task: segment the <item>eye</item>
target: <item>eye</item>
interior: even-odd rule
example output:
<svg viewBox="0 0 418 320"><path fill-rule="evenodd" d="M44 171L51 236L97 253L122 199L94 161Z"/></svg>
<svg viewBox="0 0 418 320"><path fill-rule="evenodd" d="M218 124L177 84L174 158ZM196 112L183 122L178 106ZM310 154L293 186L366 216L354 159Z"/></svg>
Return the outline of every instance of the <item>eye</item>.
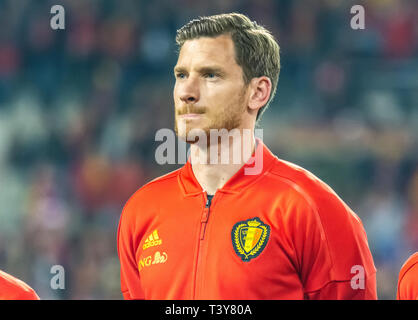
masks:
<svg viewBox="0 0 418 320"><path fill-rule="evenodd" d="M207 78L212 79L218 76L216 75L218 74L212 73L207 73L203 75L205 76L203 77Z"/></svg>
<svg viewBox="0 0 418 320"><path fill-rule="evenodd" d="M186 77L184 73L176 73L176 78L183 79Z"/></svg>

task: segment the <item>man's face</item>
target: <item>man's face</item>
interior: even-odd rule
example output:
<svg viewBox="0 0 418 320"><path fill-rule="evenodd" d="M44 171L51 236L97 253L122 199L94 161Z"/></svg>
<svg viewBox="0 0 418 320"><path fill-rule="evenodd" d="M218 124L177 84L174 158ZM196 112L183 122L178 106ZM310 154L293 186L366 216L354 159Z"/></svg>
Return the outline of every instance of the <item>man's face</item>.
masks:
<svg viewBox="0 0 418 320"><path fill-rule="evenodd" d="M200 129L204 131L209 139L209 129L225 129L230 130L240 127L242 120L247 108L246 94L247 88L244 83L242 68L235 62L235 53L233 41L229 35L222 35L215 38L204 37L186 41L180 51L177 63L174 69L176 80L174 89L175 115L175 130L177 135L188 142L193 143L197 140L186 140L187 134L193 129Z"/></svg>

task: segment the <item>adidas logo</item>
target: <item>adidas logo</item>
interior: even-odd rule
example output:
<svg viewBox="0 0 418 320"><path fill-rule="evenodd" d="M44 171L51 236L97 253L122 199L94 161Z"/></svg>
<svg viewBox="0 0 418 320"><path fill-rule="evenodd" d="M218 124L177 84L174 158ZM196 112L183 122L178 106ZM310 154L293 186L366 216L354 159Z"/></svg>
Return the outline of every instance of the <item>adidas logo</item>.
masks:
<svg viewBox="0 0 418 320"><path fill-rule="evenodd" d="M159 238L157 229L152 232L152 233L145 241L144 245L143 246L143 250L144 250L150 247L157 246L162 244L162 240Z"/></svg>

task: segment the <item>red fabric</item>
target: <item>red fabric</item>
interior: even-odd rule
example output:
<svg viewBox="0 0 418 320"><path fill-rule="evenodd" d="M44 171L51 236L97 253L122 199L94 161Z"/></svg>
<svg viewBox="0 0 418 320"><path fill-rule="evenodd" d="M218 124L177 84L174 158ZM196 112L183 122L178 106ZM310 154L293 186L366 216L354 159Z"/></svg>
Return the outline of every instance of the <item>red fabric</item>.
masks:
<svg viewBox="0 0 418 320"><path fill-rule="evenodd" d="M397 296L397 300L418 300L418 252L416 252L405 262L401 269L399 274Z"/></svg>
<svg viewBox="0 0 418 320"><path fill-rule="evenodd" d="M257 175L245 175L244 169L251 167L248 162L214 195L209 211L205 206L207 197L195 177L190 162L181 168L152 181L137 191L129 200L123 209L118 228L118 250L121 266L121 288L124 299L376 299L376 271L361 221L330 187L305 169L275 157L259 139L257 148L262 148L263 162L262 172ZM238 223L256 218L271 229L265 248L254 258L244 262L233 247L233 227ZM356 274L351 272L354 265L363 269L361 280L364 286L353 288L351 283ZM147 247L155 237L156 230L159 242Z"/></svg>
<svg viewBox="0 0 418 320"><path fill-rule="evenodd" d="M38 300L40 299L34 290L22 281L0 270L0 300Z"/></svg>

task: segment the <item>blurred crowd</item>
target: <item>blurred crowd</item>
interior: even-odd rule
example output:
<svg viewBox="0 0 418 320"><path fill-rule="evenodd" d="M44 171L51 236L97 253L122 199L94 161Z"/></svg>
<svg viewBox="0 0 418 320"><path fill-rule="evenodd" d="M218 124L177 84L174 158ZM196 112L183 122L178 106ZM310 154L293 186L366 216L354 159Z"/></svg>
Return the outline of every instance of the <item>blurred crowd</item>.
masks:
<svg viewBox="0 0 418 320"><path fill-rule="evenodd" d="M281 71L276 97L260 124L266 144L278 156L307 168L330 185L360 217L364 224L377 269L379 299L395 299L398 272L406 258L418 249L418 4L415 0L371 0L365 1L321 0L294 1L282 0L162 0L154 1L122 0L86 0L58 1L0 0L0 269L20 278L34 288L42 299L121 299L116 239L118 221L123 206L132 193L148 181L175 169L181 165L158 165L154 156L156 147L155 132L162 128L173 128L173 67L177 59L174 38L177 29L190 20L199 16L236 11L243 13L272 31L281 46ZM350 7L355 4L363 4L366 15L365 30L353 30L350 26ZM65 30L52 30L50 7L59 3L65 7ZM65 290L53 290L50 286L52 265L62 265L65 270Z"/></svg>

